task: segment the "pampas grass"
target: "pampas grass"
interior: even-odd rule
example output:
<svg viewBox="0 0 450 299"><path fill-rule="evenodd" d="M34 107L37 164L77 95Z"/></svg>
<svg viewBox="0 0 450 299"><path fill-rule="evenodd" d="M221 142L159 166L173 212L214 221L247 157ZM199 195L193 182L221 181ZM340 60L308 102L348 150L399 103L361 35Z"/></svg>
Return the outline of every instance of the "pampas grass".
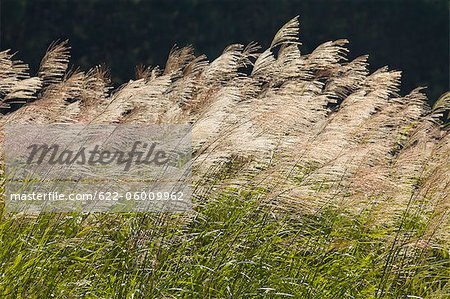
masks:
<svg viewBox="0 0 450 299"><path fill-rule="evenodd" d="M0 52L0 96L5 109L0 121L2 127L8 123L190 123L193 131L195 192L195 210L185 215L44 215L32 220L4 214L0 225L2 249L0 253L0 294L8 298L54 296L65 298L79 297L126 298L212 297L379 298L443 298L449 294L450 187L449 96L444 94L431 109L420 87L403 96L399 94L400 72L382 68L369 75L366 55L348 62L346 39L324 43L310 54L300 53L298 17L281 28L268 49L262 51L256 43L228 46L219 57L210 62L204 55L196 56L192 47L172 48L164 68L140 66L136 71L136 77L115 90L109 87L108 71L98 66L88 71L68 70L69 48L67 41L53 43L44 56L37 76L31 77L26 66L7 51ZM22 103L18 110L7 109L10 102Z"/></svg>

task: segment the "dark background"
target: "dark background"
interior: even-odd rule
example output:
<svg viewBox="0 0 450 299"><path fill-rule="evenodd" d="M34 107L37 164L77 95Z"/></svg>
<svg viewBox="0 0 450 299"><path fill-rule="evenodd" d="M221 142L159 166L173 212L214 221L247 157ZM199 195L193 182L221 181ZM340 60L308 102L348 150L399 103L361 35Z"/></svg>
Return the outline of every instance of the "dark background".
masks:
<svg viewBox="0 0 450 299"><path fill-rule="evenodd" d="M294 0L202 0L62 0L0 0L1 14L1 49L12 49L18 52L17 57L30 64L32 71L36 70L47 47L53 40L69 38L72 49L72 63L86 70L102 62L110 67L113 82L116 86L134 77L134 66L140 63L163 66L170 50L175 43L181 46L193 44L198 54L205 54L212 60L219 55L228 44L258 41L264 48L269 46L273 36L283 24L296 15L300 15L302 52L307 54L324 41L346 38L350 40L350 59L365 54L370 54L371 70L387 65L392 69L403 70L402 94L406 93L417 86L428 86L427 94L432 102L449 89L449 2L445 0Z"/></svg>

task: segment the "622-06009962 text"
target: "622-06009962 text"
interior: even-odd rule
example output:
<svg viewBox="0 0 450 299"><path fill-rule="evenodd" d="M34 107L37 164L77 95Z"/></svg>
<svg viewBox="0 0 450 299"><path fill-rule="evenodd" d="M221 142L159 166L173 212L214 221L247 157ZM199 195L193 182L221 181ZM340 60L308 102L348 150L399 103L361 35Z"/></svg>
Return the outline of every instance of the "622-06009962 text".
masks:
<svg viewBox="0 0 450 299"><path fill-rule="evenodd" d="M178 201L183 201L184 193L180 191L176 192L165 192L142 191L138 192L126 192L122 194L118 192L104 192L82 193L71 193L67 195L62 193L57 192L41 193L37 192L29 193L21 193L10 194L10 200L15 201L62 201L66 200L71 201L89 201L93 200L106 201L116 201L120 200L135 201L161 201L165 200Z"/></svg>

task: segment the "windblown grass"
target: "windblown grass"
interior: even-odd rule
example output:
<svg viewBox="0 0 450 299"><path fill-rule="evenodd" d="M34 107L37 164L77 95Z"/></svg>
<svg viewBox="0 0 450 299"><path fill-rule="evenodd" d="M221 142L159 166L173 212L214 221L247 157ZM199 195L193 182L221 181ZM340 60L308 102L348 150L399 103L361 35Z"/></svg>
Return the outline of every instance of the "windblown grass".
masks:
<svg viewBox="0 0 450 299"><path fill-rule="evenodd" d="M404 298L445 298L449 293L450 263L448 247L434 247L413 241L417 237L423 236L429 218L406 213L393 226L373 225L370 210L358 216L326 207L313 215L283 214L271 212L271 207L263 206L258 200L258 192L244 193L238 190L231 190L215 201L204 201L187 222L184 215L126 214L117 215L99 214L83 215L79 214L63 215L42 214L36 219L25 219L21 217L3 218L0 228L1 243L0 258L1 268L0 293L3 298L232 298Z"/></svg>
<svg viewBox="0 0 450 299"><path fill-rule="evenodd" d="M195 56L192 47L171 50L165 68L138 67L136 78L113 91L109 86L106 69L96 67L86 73L78 70L68 72L69 50L67 42L52 44L42 61L38 76L30 77L26 66L7 51L0 52L0 95L3 106L0 126L10 123L188 123L193 125L195 194L193 211L182 214L131 213L127 214L42 214L37 217L0 212L0 298L377 298L447 298L450 294L449 228L450 224L450 135L448 131L449 94L429 108L420 87L404 97L397 94L401 73L383 68L372 74L367 71L367 55L346 62L346 40L327 42L308 55L300 53L298 34L299 19L293 18L277 33L270 47L261 53L257 44L228 46L220 57L209 63L204 55Z"/></svg>

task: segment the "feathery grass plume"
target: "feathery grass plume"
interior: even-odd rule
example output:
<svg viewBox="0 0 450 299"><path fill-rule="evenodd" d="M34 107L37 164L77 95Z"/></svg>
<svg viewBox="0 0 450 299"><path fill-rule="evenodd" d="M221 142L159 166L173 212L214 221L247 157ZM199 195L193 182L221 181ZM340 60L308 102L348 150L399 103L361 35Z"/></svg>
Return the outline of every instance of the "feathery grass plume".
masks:
<svg viewBox="0 0 450 299"><path fill-rule="evenodd" d="M10 50L0 51L0 92L4 93L8 92L20 79L24 79L29 78L28 70L28 66L21 61L17 60L13 60L14 54L9 54Z"/></svg>
<svg viewBox="0 0 450 299"><path fill-rule="evenodd" d="M76 122L82 122L87 123L91 122L100 114L105 110L108 102L109 91L113 88L109 86L110 83L109 72L105 66L96 66L88 71L85 76L81 87L81 91L79 99L73 103L79 110L78 115L74 118Z"/></svg>
<svg viewBox="0 0 450 299"><path fill-rule="evenodd" d="M163 115L160 116L160 122L177 123L179 119L182 123L186 117L185 111L193 108L198 104L192 99L202 84L199 84L199 78L204 68L208 67L208 62L205 55L195 56L191 47L188 47L187 50L181 50L181 52L189 53L189 57L175 69L178 77L173 79L173 83L168 89L166 93L168 100L167 108Z"/></svg>
<svg viewBox="0 0 450 299"><path fill-rule="evenodd" d="M36 92L41 89L42 85L42 80L38 77L33 77L18 81L10 90L10 91L3 99L3 103L7 102L11 103L15 100L14 102L19 103L24 103L29 102L36 99Z"/></svg>
<svg viewBox="0 0 450 299"><path fill-rule="evenodd" d="M19 109L14 113L8 115L0 120L3 123L10 122L46 124L60 122L74 122L74 117L79 113L79 109L75 109L73 104L77 104L76 100L80 98L82 89L82 87L85 76L83 72L77 70L69 72L65 75L61 82L49 85L45 88L41 96L35 101Z"/></svg>
<svg viewBox="0 0 450 299"><path fill-rule="evenodd" d="M441 96L436 102L433 106L432 114L438 117L442 118L444 125L445 126L446 126L450 125L450 92L447 92Z"/></svg>
<svg viewBox="0 0 450 299"><path fill-rule="evenodd" d="M274 56L270 49L267 49L257 58L252 69L251 76L259 81L265 82L269 82L271 78L275 75L276 69L274 69L273 65L275 61L276 61Z"/></svg>
<svg viewBox="0 0 450 299"><path fill-rule="evenodd" d="M151 76L152 68L149 66L146 67L144 64L140 64L135 67L135 78L136 80L149 78Z"/></svg>
<svg viewBox="0 0 450 299"><path fill-rule="evenodd" d="M195 59L194 50L191 46L181 48L183 49L178 49L175 45L171 50L168 57L166 64L165 69L163 74L167 74L179 72L191 62Z"/></svg>
<svg viewBox="0 0 450 299"><path fill-rule="evenodd" d="M163 95L172 82L171 74L167 74L156 78L146 82L142 79L135 81L131 81L120 88L110 99L104 111L95 119L102 122L128 122L135 121L139 123L146 122L153 123L157 123L161 114L167 107L168 103L167 99Z"/></svg>
<svg viewBox="0 0 450 299"><path fill-rule="evenodd" d="M274 85L277 86L288 80L296 79L300 79L307 80L312 78L311 72L305 68L305 58L301 56L300 50L297 45L293 44L284 44L278 52L276 60L276 68L280 70L277 77L272 78L277 81L275 81Z"/></svg>
<svg viewBox="0 0 450 299"><path fill-rule="evenodd" d="M36 93L41 87L41 81L39 78L35 77L30 78L29 73L28 65L18 60L13 60L14 54L10 54L9 50L0 52L0 97L1 107L8 109L11 103L23 103L34 100L36 97Z"/></svg>
<svg viewBox="0 0 450 299"><path fill-rule="evenodd" d="M327 77L333 69L341 67L341 63L346 60L346 54L349 50L345 46L349 41L345 39L341 39L339 40L326 42L318 46L311 54L307 55L307 63L306 68L313 72L317 78Z"/></svg>
<svg viewBox="0 0 450 299"><path fill-rule="evenodd" d="M63 78L68 66L70 55L70 48L68 45L68 40L63 41L59 42L58 41L51 44L48 49L41 61L38 74L43 81L44 85L48 85L60 82Z"/></svg>
<svg viewBox="0 0 450 299"><path fill-rule="evenodd" d="M366 77L369 73L367 68L368 64L367 63L368 55L364 55L359 57L348 63L334 69L330 77L326 82L324 89L324 93L328 95L331 98L335 99L336 103L340 103L348 96L352 93L360 88Z"/></svg>
<svg viewBox="0 0 450 299"><path fill-rule="evenodd" d="M183 75L186 76L191 76L198 77L203 71L206 66L208 66L208 61L206 56L204 55L200 55L192 60L183 70Z"/></svg>
<svg viewBox="0 0 450 299"><path fill-rule="evenodd" d="M205 81L205 85L206 84L222 85L239 75L238 74L237 71L243 64L243 52L244 46L240 44L234 44L227 47L220 56L213 61L207 66L205 68L201 75L201 79Z"/></svg>
<svg viewBox="0 0 450 299"><path fill-rule="evenodd" d="M271 49L279 45L287 43L292 44L301 44L298 42L299 38L298 39L299 31L299 16L296 16L284 25L276 34L270 46Z"/></svg>

